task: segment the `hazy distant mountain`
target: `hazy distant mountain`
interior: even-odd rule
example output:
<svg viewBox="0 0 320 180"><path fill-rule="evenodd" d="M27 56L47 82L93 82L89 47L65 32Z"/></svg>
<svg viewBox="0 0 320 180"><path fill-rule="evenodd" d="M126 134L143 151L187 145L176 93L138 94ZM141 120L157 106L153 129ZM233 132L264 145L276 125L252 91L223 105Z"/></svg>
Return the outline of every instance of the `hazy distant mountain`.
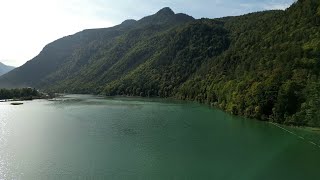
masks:
<svg viewBox="0 0 320 180"><path fill-rule="evenodd" d="M128 20L117 26L109 28L85 30L74 35L65 37L48 44L39 55L24 65L0 77L0 87L6 87L29 86L47 90L75 93L97 93L111 95L156 96L193 100L214 105L231 113L280 123L297 125L320 126L320 0L300 0L284 11L267 11L247 14L242 16L213 19L196 19L184 14L176 14L169 8L165 8L153 15L137 20Z"/></svg>
<svg viewBox="0 0 320 180"><path fill-rule="evenodd" d="M0 76L14 69L16 67L8 66L0 62Z"/></svg>

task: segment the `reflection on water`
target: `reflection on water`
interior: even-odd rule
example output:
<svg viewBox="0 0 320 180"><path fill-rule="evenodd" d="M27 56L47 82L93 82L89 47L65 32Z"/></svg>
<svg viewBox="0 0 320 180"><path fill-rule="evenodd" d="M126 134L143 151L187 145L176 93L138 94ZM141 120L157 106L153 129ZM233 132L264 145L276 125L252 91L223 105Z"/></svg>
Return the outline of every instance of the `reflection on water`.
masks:
<svg viewBox="0 0 320 180"><path fill-rule="evenodd" d="M10 165L10 161L14 160L13 159L13 154L9 151L8 150L8 138L10 131L10 130L7 125L10 118L8 117L12 114L12 110L10 106L6 103L2 102L1 104L0 102L0 179L11 179L10 175L12 174Z"/></svg>
<svg viewBox="0 0 320 180"><path fill-rule="evenodd" d="M12 106L8 103L0 103L0 179L99 179L246 179L313 179L318 177L318 164L320 160L320 150L308 142L308 137L319 140L318 134L297 130L293 133L303 136L305 140L300 139L281 129L270 124L230 116L222 112L198 104L156 99L121 98L109 98L75 95L53 101L39 100L26 102L21 106Z"/></svg>

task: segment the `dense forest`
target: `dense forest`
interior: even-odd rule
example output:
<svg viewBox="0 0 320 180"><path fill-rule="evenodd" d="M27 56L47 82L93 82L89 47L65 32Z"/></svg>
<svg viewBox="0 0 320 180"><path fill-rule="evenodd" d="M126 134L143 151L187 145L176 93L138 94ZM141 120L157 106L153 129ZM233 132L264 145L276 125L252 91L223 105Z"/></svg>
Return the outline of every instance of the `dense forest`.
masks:
<svg viewBox="0 0 320 180"><path fill-rule="evenodd" d="M41 96L41 95L36 89L28 88L23 88L19 89L15 88L17 89L0 89L0 100L12 99L25 100L31 100L35 98L40 98Z"/></svg>
<svg viewBox="0 0 320 180"><path fill-rule="evenodd" d="M267 11L248 14L243 16L214 19L196 19L184 14L175 14L170 8L164 8L155 14L137 21L133 20L128 20L117 26L110 28L86 30L71 36L65 37L47 45L39 55L21 67L16 69L0 78L0 87L32 86L50 91L77 93L93 93L111 96L115 95L172 97L180 99L197 101L215 106L234 114L267 121L300 126L320 126L320 4L319 0L300 0L284 11Z"/></svg>

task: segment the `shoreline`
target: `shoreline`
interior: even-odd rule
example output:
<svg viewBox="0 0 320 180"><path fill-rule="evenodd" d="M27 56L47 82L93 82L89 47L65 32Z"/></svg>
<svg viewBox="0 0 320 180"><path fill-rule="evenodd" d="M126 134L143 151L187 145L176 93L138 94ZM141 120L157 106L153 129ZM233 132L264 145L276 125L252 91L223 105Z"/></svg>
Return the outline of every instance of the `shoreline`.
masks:
<svg viewBox="0 0 320 180"><path fill-rule="evenodd" d="M316 127L304 126L293 126L282 124L277 123L273 122L271 122L267 121L267 123L274 125L282 129L285 127L297 129L306 131L315 133L319 133L320 135L320 127Z"/></svg>
<svg viewBox="0 0 320 180"><path fill-rule="evenodd" d="M26 99L21 98L23 99L2 99L1 98L0 103L8 102L12 102L25 101L30 101L42 99L46 99L47 98L42 98L36 97L38 98Z"/></svg>
<svg viewBox="0 0 320 180"><path fill-rule="evenodd" d="M118 98L140 98L153 99L164 99L181 101L186 102L190 102L202 104L207 106L211 108L215 108L220 110L230 115L232 115L238 117L249 119L262 122L266 122L275 125L275 124L279 126L280 125L282 126L294 128L311 132L318 133L320 134L320 127L302 126L296 126L284 124L281 124L269 121L262 120L245 117L246 116L235 115L225 110L213 105L211 105L207 103L203 103L196 101L195 101L188 99L183 100L183 99L178 98L174 97L170 97L164 98L157 96L144 97L140 96L136 96L120 95L108 96L102 95L98 95L99 97Z"/></svg>
<svg viewBox="0 0 320 180"><path fill-rule="evenodd" d="M108 98L137 98L156 99L160 99L175 100L179 101L188 102L199 103L207 106L211 108L215 108L220 110L230 115L231 115L243 118L251 119L257 121L265 122L278 126L282 126L287 127L294 128L315 133L319 133L320 135L320 127L302 126L297 126L282 124L277 123L269 121L265 121L257 119L248 118L244 116L236 115L230 113L220 108L206 103L202 103L197 101L187 100L188 99L184 100L179 98L171 97L164 98L157 96L144 97L140 96L117 95L114 96L108 96L99 94L93 96ZM2 102L12 102L25 101L29 101L43 99L51 100L56 98L59 97L64 97L71 93L55 93L55 97L51 98L45 97L32 97L32 99L8 99L0 100L0 104ZM78 94L81 95L94 95L92 94Z"/></svg>

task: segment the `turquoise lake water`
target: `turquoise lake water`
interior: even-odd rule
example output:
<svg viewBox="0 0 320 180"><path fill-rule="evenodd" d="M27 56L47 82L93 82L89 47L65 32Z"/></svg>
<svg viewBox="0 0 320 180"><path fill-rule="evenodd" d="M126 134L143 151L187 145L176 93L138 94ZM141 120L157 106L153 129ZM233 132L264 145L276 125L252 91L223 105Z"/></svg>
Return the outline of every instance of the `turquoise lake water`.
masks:
<svg viewBox="0 0 320 180"><path fill-rule="evenodd" d="M307 180L320 179L320 134L291 128L282 129L272 124L232 116L220 111L200 104L156 99L122 98L106 98L78 95L71 95L58 101L37 100L24 102L22 106L13 106L8 103L0 103L0 179L36 180L55 179L128 179L132 180L139 179L157 180L172 179L200 179L235 180L283 180L288 179Z"/></svg>

